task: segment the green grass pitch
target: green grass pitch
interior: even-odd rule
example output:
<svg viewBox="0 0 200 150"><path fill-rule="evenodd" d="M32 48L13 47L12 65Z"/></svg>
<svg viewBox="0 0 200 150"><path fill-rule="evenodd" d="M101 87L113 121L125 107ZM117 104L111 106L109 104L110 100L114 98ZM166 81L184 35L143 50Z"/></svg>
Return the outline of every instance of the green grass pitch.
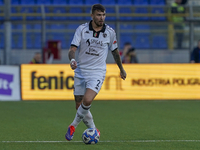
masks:
<svg viewBox="0 0 200 150"><path fill-rule="evenodd" d="M93 101L91 109L95 123L101 133L100 142L95 145L85 145L81 140L82 133L86 128L84 124L80 123L74 135L74 139L70 142L65 141L65 135L68 126L72 121L76 113L74 101L21 101L19 102L0 102L0 150L71 150L134 150L196 150L200 149L200 101Z"/></svg>

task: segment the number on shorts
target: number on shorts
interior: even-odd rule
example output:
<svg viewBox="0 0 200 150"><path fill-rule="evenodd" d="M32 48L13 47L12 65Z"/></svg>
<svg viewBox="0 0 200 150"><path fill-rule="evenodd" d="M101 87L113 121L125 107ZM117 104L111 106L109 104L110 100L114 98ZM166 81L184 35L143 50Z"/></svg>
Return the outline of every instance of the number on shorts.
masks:
<svg viewBox="0 0 200 150"><path fill-rule="evenodd" d="M96 81L98 82L95 88L98 90L99 86L101 82L102 81L98 80Z"/></svg>

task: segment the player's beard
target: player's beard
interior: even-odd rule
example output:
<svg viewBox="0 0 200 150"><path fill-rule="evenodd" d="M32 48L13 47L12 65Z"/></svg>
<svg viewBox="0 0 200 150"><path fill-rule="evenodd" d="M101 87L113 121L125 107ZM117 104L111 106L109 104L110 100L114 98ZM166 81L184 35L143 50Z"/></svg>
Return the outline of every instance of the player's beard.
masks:
<svg viewBox="0 0 200 150"><path fill-rule="evenodd" d="M102 23L98 23L95 19L93 20L97 27L102 27L104 22L103 20Z"/></svg>

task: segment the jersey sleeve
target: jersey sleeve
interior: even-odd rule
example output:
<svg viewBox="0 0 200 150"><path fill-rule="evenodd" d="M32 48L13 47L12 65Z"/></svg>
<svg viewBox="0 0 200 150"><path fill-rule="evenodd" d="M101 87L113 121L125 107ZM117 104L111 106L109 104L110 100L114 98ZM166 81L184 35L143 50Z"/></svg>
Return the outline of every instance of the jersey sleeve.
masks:
<svg viewBox="0 0 200 150"><path fill-rule="evenodd" d="M81 37L81 26L79 26L76 30L72 41L71 44L71 45L79 47L78 46L80 45Z"/></svg>
<svg viewBox="0 0 200 150"><path fill-rule="evenodd" d="M114 30L112 31L114 32L111 32L110 42L109 45L109 49L112 51L118 48L117 39L116 38L116 34Z"/></svg>

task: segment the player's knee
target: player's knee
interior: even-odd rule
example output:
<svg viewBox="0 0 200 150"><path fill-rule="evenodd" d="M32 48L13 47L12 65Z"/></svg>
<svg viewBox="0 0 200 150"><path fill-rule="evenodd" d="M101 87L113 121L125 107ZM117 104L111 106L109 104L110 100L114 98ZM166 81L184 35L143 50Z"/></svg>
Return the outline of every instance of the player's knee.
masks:
<svg viewBox="0 0 200 150"><path fill-rule="evenodd" d="M86 107L87 106L91 105L92 101L88 99L84 99L83 103Z"/></svg>

